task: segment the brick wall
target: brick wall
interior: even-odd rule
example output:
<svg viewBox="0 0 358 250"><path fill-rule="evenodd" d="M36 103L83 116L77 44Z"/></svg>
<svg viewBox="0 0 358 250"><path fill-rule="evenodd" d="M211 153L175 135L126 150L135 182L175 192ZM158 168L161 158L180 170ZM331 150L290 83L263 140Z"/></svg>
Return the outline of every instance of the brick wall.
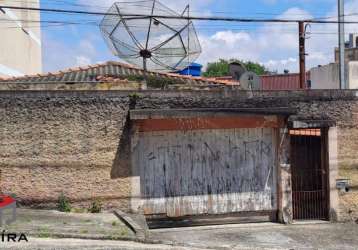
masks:
<svg viewBox="0 0 358 250"><path fill-rule="evenodd" d="M283 107L297 108L299 113L290 119L330 119L336 121L338 128L338 136L340 176L352 179L353 188L350 193L340 195L342 219L358 219L358 136L358 100L356 91L286 91L248 92L229 89L207 91L144 91L134 94L130 91L84 92L0 92L0 147L1 187L4 192L16 194L19 200L26 204L45 206L54 205L59 194L63 191L77 206L88 206L89 202L95 198L102 198L106 207L119 207L125 211L128 207L128 198L130 194L130 168L128 164L129 152L125 150L128 139L128 133L121 133L126 127L128 108L168 109L173 108L227 108L254 107L258 108ZM111 173L120 178L111 180Z"/></svg>

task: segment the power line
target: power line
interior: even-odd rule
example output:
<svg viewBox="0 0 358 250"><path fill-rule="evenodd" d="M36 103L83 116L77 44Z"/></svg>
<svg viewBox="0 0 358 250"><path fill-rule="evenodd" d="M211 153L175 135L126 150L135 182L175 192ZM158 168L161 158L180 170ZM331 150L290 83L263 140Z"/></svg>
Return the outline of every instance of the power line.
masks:
<svg viewBox="0 0 358 250"><path fill-rule="evenodd" d="M62 0L46 0L50 2L48 3L41 3L47 5L53 4L51 5L67 5L71 6L80 7L94 8L99 9L108 10L109 6L104 7L103 5L84 4L80 4ZM244 11L246 12L222 11L210 11L210 13L221 14L238 14L238 13L242 14L257 15L262 16L260 15L267 16L276 16L281 14L283 13L273 12L266 12L262 11L256 12L252 12ZM28 3L37 3L39 2L32 1L16 0L12 0L13 2ZM292 13L291 16L306 16L306 14ZM149 7L144 5L143 5L135 5L139 7L151 9L150 5ZM198 10L192 10L189 12L194 13L202 13L202 11ZM314 19L324 19L327 17L317 17ZM320 14L324 12L322 12L315 12ZM147 2L145 1L140 1L143 2ZM123 2L118 2L121 3Z"/></svg>
<svg viewBox="0 0 358 250"><path fill-rule="evenodd" d="M88 19L86 20L69 21L55 20L31 20L19 19L19 21L25 24L25 28L39 28L44 27L42 28L53 27L60 27L72 25L80 25L97 26L99 25L97 21ZM195 26L197 30L211 30L224 29L224 31L230 31L230 30L247 32L254 33L265 33L268 31L262 30L257 30L256 26L238 24L222 25L224 24L212 25L199 24ZM309 32L310 35L334 35L339 34L335 31L327 31L323 32ZM276 30L277 33L284 34L295 34L298 32L293 29L281 29ZM0 24L13 23L13 19L1 19ZM15 26L6 26L2 25L1 28L6 28L10 29L15 28L19 29L23 27ZM142 28L147 26L133 25L128 26L134 28ZM30 24L36 24L34 23L45 24L52 24L50 25L27 25ZM354 33L358 30L351 30L350 33ZM182 27L179 24L178 27Z"/></svg>
<svg viewBox="0 0 358 250"><path fill-rule="evenodd" d="M55 27L71 25L89 25L96 26L100 25L95 21L91 20L83 20L76 22L65 21L47 20L17 20L26 24L38 23L43 24L56 24L54 25L50 25L46 26L40 25L31 25L33 26L28 25L24 28L32 28L51 27ZM252 26L230 25L197 25L196 28L198 30L217 30L218 28L228 30L242 31L254 33L265 33L268 31L262 30L258 30ZM339 33L333 31L325 32L309 32L310 35L335 35ZM293 29L280 29L276 31L283 34L296 34L297 32ZM13 19L1 19L0 23L13 23ZM147 26L134 25L130 25L129 28L144 28ZM18 26L1 26L1 28L21 28ZM349 32L356 32L356 30L352 31ZM112 25L107 25L110 26Z"/></svg>
<svg viewBox="0 0 358 250"><path fill-rule="evenodd" d="M81 4L68 1L64 0L41 0L41 4L51 5L66 5L80 7L94 8L107 10L110 6L99 5L87 4L81 3ZM239 14L237 13L246 14L260 15L275 16L283 14L280 12L264 12L266 11L251 12L247 11L243 12L233 11L210 11L210 13L223 14ZM29 3L39 3L35 1L16 0L12 0L12 2ZM290 16L306 16L306 14L292 13L290 13ZM202 11L200 10L192 10L189 12L194 13L202 13ZM139 6L143 8L147 8L151 9L150 5L149 7L145 5L137 5L135 6ZM320 15L325 13L322 10L321 12L315 11L317 12L312 12ZM326 17L317 17L313 19L324 19L328 17ZM120 1L119 4L122 3L128 3L128 1ZM151 2L149 1L138 1L141 2ZM48 3L44 3L44 1L48 1Z"/></svg>
<svg viewBox="0 0 358 250"><path fill-rule="evenodd" d="M199 16L177 16L155 15L146 15L126 13L121 16L129 19L155 18L162 19L194 20L201 21L215 21L236 22L259 23L296 23L303 22L307 23L326 24L338 24L342 23L347 24L358 24L358 22L352 21L346 21L342 22L336 21L312 19L301 19L303 20L295 19L264 19L242 18L231 17ZM75 10L56 9L50 8L37 8L29 7L7 6L1 5L0 8L3 9L26 10L33 11L37 11L57 13L77 14L96 15L102 15L100 16L110 15L117 16L118 14L114 13L98 12Z"/></svg>

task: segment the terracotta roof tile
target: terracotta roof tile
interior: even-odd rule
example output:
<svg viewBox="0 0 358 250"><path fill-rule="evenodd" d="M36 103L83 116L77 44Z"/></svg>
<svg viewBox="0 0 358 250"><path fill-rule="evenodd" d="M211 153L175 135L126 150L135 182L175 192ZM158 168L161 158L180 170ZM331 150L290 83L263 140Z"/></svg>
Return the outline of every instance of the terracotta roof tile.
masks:
<svg viewBox="0 0 358 250"><path fill-rule="evenodd" d="M108 62L99 64L77 67L70 68L58 71L59 72L51 72L43 74L31 75L27 75L20 77L16 77L5 79L0 79L0 82L36 83L38 82L45 83L88 82L101 82L118 80L122 81L129 76L144 76L144 70L130 65L119 62L110 61ZM173 73L153 72L147 72L147 74L165 79L175 79L184 84L212 85L215 84L225 84L233 85L228 81L214 78L210 78L187 76Z"/></svg>

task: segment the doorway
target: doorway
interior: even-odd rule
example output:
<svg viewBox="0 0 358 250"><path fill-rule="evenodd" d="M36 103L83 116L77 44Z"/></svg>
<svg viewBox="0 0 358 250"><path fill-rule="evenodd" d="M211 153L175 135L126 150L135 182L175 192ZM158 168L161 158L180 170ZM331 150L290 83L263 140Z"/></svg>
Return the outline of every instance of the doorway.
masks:
<svg viewBox="0 0 358 250"><path fill-rule="evenodd" d="M291 144L291 158L292 182L293 220L328 220L328 215L329 198L328 195L328 168L327 159L328 153L327 142L328 134L327 129L321 128L315 129L296 129L290 130Z"/></svg>

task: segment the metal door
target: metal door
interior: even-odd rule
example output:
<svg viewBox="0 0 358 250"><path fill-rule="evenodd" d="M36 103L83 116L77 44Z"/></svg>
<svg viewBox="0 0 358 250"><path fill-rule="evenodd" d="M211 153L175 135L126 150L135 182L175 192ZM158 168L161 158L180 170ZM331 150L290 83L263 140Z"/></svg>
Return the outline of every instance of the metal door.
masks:
<svg viewBox="0 0 358 250"><path fill-rule="evenodd" d="M169 217L178 217L188 215L210 215L252 211L272 211L277 209L276 194L276 136L275 129L269 128L242 128L238 129L225 129L203 130L146 132L141 134L136 150L136 162L140 167L140 179L144 213L148 215L153 214L164 214Z"/></svg>
<svg viewBox="0 0 358 250"><path fill-rule="evenodd" d="M328 183L327 174L326 154L327 150L325 141L325 130L317 129L306 129L302 130L291 130L291 152L292 174L293 218L297 220L305 220L328 219L328 198L327 185Z"/></svg>

